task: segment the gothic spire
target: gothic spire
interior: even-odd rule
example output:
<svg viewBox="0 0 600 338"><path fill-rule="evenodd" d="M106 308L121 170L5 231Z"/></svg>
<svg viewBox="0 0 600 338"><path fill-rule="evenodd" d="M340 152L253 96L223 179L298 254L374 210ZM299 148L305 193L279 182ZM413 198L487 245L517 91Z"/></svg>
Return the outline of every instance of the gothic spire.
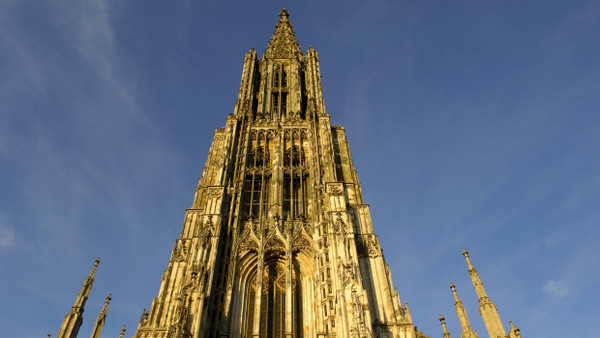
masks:
<svg viewBox="0 0 600 338"><path fill-rule="evenodd" d="M472 329L469 322L466 311L463 305L456 292L455 286L451 281L450 287L454 296L456 311L457 315L461 324L462 330L461 338L465 338L478 337L476 333Z"/></svg>
<svg viewBox="0 0 600 338"><path fill-rule="evenodd" d="M91 338L99 338L105 322L108 304L112 298L111 294L109 293L107 297L103 307L97 319L92 332Z"/></svg>
<svg viewBox="0 0 600 338"><path fill-rule="evenodd" d="M443 337L446 338L451 338L451 336L446 326L445 322L445 318L440 314L439 321L440 321L443 328Z"/></svg>
<svg viewBox="0 0 600 338"><path fill-rule="evenodd" d="M82 315L84 311L84 307L94 282L96 270L100 262L100 256L95 261L94 265L90 273L86 279L78 295L74 305L71 310L71 312L66 315L56 338L75 338L77 335L82 323L83 319Z"/></svg>
<svg viewBox="0 0 600 338"><path fill-rule="evenodd" d="M491 338L495 338L498 336L505 337L506 335L505 331L498 314L495 304L493 304L486 293L480 278L470 260L469 254L464 248L462 253L466 260L469 268L469 273L473 283L476 292L478 296L480 305L479 310L483 318L487 331Z"/></svg>
<svg viewBox="0 0 600 338"><path fill-rule="evenodd" d="M272 58L294 58L302 56L302 52L293 30L292 25L289 19L289 12L284 7L279 14L280 18L276 25L276 28L264 54L266 56Z"/></svg>
<svg viewBox="0 0 600 338"><path fill-rule="evenodd" d="M126 331L126 327L124 324L123 327L121 330L119 338L123 338L125 333L127 330Z"/></svg>

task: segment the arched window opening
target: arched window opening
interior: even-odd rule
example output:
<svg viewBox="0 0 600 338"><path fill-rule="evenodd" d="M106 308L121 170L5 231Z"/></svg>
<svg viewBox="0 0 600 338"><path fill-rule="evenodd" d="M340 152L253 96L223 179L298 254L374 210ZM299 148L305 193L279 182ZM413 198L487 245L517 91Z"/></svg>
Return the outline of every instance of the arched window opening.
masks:
<svg viewBox="0 0 600 338"><path fill-rule="evenodd" d="M299 271L292 269L290 282L288 287L286 266L284 262L280 260L274 260L265 263L262 282L263 288L260 301L260 309L256 309L256 276L250 281L248 286L249 290L247 299L245 304L247 311L245 311L246 316L244 333L246 337L252 337L256 311L260 311L260 320L259 329L260 337L275 338L285 338L286 331L294 333L294 337L302 338L302 310L300 280ZM292 327L287 329L286 324L287 299L286 293L291 292L292 298L291 310Z"/></svg>

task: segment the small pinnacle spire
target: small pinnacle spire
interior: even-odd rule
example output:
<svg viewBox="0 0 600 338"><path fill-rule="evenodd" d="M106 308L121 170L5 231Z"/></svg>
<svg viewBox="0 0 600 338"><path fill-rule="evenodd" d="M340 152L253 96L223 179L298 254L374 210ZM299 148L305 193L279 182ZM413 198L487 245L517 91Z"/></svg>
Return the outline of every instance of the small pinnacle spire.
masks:
<svg viewBox="0 0 600 338"><path fill-rule="evenodd" d="M462 254L465 258L466 260L470 271L473 270L475 270L470 260L469 253L466 249L463 249Z"/></svg>
<svg viewBox="0 0 600 338"><path fill-rule="evenodd" d="M521 338L520 329L516 326L514 324L512 321L513 320L509 320L510 327L509 338Z"/></svg>
<svg viewBox="0 0 600 338"><path fill-rule="evenodd" d="M91 338L99 338L105 322L106 318L107 308L112 298L112 294L111 296L110 292L106 298L104 305L100 313L94 326Z"/></svg>
<svg viewBox="0 0 600 338"><path fill-rule="evenodd" d="M452 291L454 297L456 310L459 320L461 324L462 332L461 337L478 337L472 329L470 325L466 311L462 303L457 294L455 285L450 281L450 287Z"/></svg>
<svg viewBox="0 0 600 338"><path fill-rule="evenodd" d="M76 337L83 320L83 314L85 305L94 282L96 270L100 262L100 256L95 261L92 270L84 282L70 313L66 315L58 334L57 333L57 338Z"/></svg>
<svg viewBox="0 0 600 338"><path fill-rule="evenodd" d="M128 330L126 330L126 326L124 324L123 327L121 330L119 338L123 338L124 337L124 333Z"/></svg>
<svg viewBox="0 0 600 338"><path fill-rule="evenodd" d="M443 328L443 337L445 338L449 338L451 337L449 332L446 326L445 322L445 318L440 313L439 321L440 321Z"/></svg>
<svg viewBox="0 0 600 338"><path fill-rule="evenodd" d="M94 265L89 275L89 277L94 278L97 268L100 262L100 257L98 257L95 261Z"/></svg>
<svg viewBox="0 0 600 338"><path fill-rule="evenodd" d="M469 257L469 254L464 248L462 253L466 260L469 268L469 273L475 290L478 296L480 306L479 311L483 318L487 330L490 337L497 337L495 336L505 337L506 334L499 317L495 304L492 303L485 290L482 282L476 270L473 266Z"/></svg>

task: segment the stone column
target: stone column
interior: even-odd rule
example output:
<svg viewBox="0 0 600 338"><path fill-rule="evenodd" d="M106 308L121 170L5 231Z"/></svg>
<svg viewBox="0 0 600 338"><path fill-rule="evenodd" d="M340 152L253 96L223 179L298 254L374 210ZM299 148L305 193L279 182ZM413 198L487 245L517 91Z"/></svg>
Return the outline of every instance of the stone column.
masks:
<svg viewBox="0 0 600 338"><path fill-rule="evenodd" d="M259 253L259 257L257 269L256 280L255 303L254 308L253 331L253 337L260 338L260 323L262 292L263 287L264 269L264 255L261 249Z"/></svg>
<svg viewBox="0 0 600 338"><path fill-rule="evenodd" d="M285 317L285 336L291 338L293 335L293 309L292 302L293 298L292 281L292 259L291 246L292 245L288 244L288 251L286 257L286 290Z"/></svg>

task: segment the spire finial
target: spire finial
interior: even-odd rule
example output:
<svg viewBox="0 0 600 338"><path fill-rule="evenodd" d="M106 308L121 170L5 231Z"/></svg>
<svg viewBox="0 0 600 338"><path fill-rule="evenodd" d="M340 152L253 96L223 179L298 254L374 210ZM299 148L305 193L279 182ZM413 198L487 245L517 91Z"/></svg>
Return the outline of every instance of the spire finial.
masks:
<svg viewBox="0 0 600 338"><path fill-rule="evenodd" d="M105 299L106 299L105 303L107 306L110 301L111 299L112 301L112 296L110 292Z"/></svg>
<svg viewBox="0 0 600 338"><path fill-rule="evenodd" d="M271 39L268 44L267 48L263 55L272 58L296 58L302 56L302 52L293 30L292 25L289 19L289 12L284 7L279 14L279 20L276 25L276 28Z"/></svg>
<svg viewBox="0 0 600 338"><path fill-rule="evenodd" d="M289 13L286 8L282 8L282 9L279 15L280 19L279 22L284 23L289 22Z"/></svg>
<svg viewBox="0 0 600 338"><path fill-rule="evenodd" d="M94 277L98 266L100 262L100 257L99 257L95 260L94 265L89 275L89 276L93 278Z"/></svg>
<svg viewBox="0 0 600 338"><path fill-rule="evenodd" d="M444 338L450 338L450 334L446 326L445 322L445 318L440 314L439 320L441 323L443 330L443 334Z"/></svg>
<svg viewBox="0 0 600 338"><path fill-rule="evenodd" d="M124 336L124 334L126 330L126 326L124 324L123 327L121 330L121 332L119 338L123 338Z"/></svg>
<svg viewBox="0 0 600 338"><path fill-rule="evenodd" d="M507 337L514 338L521 338L520 329L516 326L514 324L511 319L510 321L509 319L510 329L509 336Z"/></svg>
<svg viewBox="0 0 600 338"><path fill-rule="evenodd" d="M469 253L466 249L463 249L462 254L465 258L466 260L470 271L473 270L475 270L470 260Z"/></svg>
<svg viewBox="0 0 600 338"><path fill-rule="evenodd" d="M457 294L455 285L451 282L450 283L450 287L454 296L455 302L456 305L458 303L461 302L460 299L459 299ZM457 310L458 312L458 309Z"/></svg>

